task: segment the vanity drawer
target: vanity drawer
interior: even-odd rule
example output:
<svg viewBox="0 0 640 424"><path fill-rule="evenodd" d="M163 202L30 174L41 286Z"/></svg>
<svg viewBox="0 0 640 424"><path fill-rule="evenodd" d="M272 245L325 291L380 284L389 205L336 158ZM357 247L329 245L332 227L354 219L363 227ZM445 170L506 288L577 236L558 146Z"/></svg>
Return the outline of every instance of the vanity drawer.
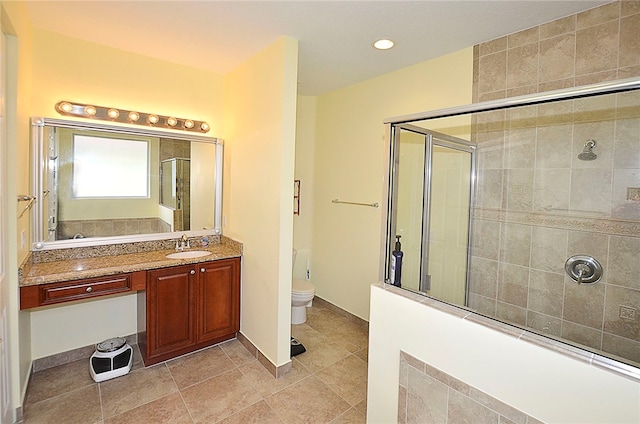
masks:
<svg viewBox="0 0 640 424"><path fill-rule="evenodd" d="M140 281L146 278L146 272L142 271L133 273L64 282L47 284L36 286L21 287L21 309L36 307L78 300L137 290L144 289L144 286L141 287Z"/></svg>

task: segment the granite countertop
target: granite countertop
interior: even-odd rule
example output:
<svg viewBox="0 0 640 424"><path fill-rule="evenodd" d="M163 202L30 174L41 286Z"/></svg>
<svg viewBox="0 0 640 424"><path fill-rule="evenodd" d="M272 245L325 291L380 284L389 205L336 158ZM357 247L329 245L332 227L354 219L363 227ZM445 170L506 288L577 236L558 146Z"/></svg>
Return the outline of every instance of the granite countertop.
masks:
<svg viewBox="0 0 640 424"><path fill-rule="evenodd" d="M25 264L22 269L19 285L21 287L104 276L190 264L206 262L242 256L242 244L227 239L227 240L219 244L212 244L207 247L198 247L184 250L209 251L213 253L207 256L187 259L168 259L166 255L177 252L175 249L169 249L95 257L66 259L40 263L33 263Z"/></svg>

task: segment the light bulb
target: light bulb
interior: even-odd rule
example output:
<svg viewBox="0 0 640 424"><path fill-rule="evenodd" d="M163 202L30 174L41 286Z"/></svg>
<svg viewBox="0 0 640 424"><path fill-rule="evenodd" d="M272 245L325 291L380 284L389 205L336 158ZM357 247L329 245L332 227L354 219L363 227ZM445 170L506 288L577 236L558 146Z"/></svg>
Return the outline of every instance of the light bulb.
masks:
<svg viewBox="0 0 640 424"><path fill-rule="evenodd" d="M200 129L205 132L206 132L210 129L209 125L205 122L202 122L200 126Z"/></svg>
<svg viewBox="0 0 640 424"><path fill-rule="evenodd" d="M107 113L108 117L112 119L116 119L118 118L120 113L119 112L117 109L112 108L110 109L109 109Z"/></svg>
<svg viewBox="0 0 640 424"><path fill-rule="evenodd" d="M71 113L73 109L73 106L68 102L62 102L60 103L59 104L59 109L64 112L67 113Z"/></svg>
<svg viewBox="0 0 640 424"><path fill-rule="evenodd" d="M128 116L130 121L134 121L132 122L138 121L138 120L140 117L139 113L132 111L128 113Z"/></svg>
<svg viewBox="0 0 640 424"><path fill-rule="evenodd" d="M154 114L150 114L148 117L148 122L151 124L155 124L159 121L159 117L158 116Z"/></svg>
<svg viewBox="0 0 640 424"><path fill-rule="evenodd" d="M190 129L194 127L194 122L191 120L188 119L184 121L184 127Z"/></svg>
<svg viewBox="0 0 640 424"><path fill-rule="evenodd" d="M385 50L389 49L393 47L395 43L391 40L387 39L381 39L374 42L373 46L377 49L381 50Z"/></svg>
<svg viewBox="0 0 640 424"><path fill-rule="evenodd" d="M172 127L176 125L177 123L177 119L172 117L168 117L170 118L167 118L167 125L171 126Z"/></svg>
<svg viewBox="0 0 640 424"><path fill-rule="evenodd" d="M93 106L86 106L84 109L85 114L91 116L95 116L97 112L96 108Z"/></svg>

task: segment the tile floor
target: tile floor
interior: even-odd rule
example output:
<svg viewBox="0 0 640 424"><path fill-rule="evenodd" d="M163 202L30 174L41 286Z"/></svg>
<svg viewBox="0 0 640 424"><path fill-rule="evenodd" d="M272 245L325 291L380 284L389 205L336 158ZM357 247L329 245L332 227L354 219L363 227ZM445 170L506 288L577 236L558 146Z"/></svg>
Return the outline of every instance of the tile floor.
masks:
<svg viewBox="0 0 640 424"><path fill-rule="evenodd" d="M133 370L127 375L100 383L94 383L89 374L87 358L38 372L33 375L26 397L23 422L28 424L43 423L87 424L142 423L285 423L365 423L366 406L368 334L364 327L314 302L314 306L308 309L307 323L292 326L292 336L305 345L307 352L294 357L291 373L276 380L236 339L144 369L137 351Z"/></svg>

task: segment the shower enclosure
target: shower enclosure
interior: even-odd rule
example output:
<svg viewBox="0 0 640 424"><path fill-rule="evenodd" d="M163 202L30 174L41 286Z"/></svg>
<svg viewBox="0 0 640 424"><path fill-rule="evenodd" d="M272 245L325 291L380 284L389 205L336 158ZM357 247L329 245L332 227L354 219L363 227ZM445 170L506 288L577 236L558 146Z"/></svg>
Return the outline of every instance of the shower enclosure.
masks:
<svg viewBox="0 0 640 424"><path fill-rule="evenodd" d="M389 119L389 186L385 264L389 264L397 236L401 236L403 256L400 286L581 348L586 349L636 367L640 366L640 281L637 270L640 263L640 79L592 85Z"/></svg>

